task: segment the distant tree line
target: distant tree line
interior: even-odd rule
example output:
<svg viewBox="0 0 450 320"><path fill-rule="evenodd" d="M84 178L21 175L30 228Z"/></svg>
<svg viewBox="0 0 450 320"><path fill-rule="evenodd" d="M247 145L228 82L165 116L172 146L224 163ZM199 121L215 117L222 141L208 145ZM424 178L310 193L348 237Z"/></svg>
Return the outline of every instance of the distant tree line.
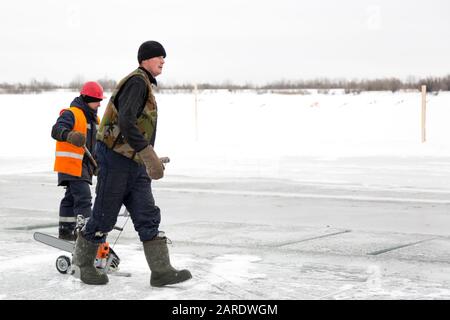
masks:
<svg viewBox="0 0 450 320"><path fill-rule="evenodd" d="M27 93L40 93L44 91L48 91L55 90L61 87L47 81L38 81L33 79L28 83L0 83L0 93L18 94Z"/></svg>
<svg viewBox="0 0 450 320"><path fill-rule="evenodd" d="M322 93L326 93L332 89L342 89L347 93L359 93L365 91L390 91L395 92L401 90L420 90L421 85L426 85L428 92L450 91L450 75L442 77L429 77L417 80L411 79L407 81L402 81L396 78L365 79L359 80L355 80L337 79L333 80L325 78L321 78L312 80L283 80L257 86L250 83L242 85L233 84L229 81L218 84L204 83L200 83L196 85L198 90L215 90L226 89L230 91L249 90L256 90L259 92L274 92L282 91L294 94L302 94L308 89L317 89ZM58 89L67 89L78 91L85 81L81 76L76 76L70 83L63 85L57 85L48 81L39 81L34 79L27 83L0 83L0 93L18 94L25 93L38 93ZM190 91L194 90L194 85L189 83L179 84L165 84L161 82L158 87L158 91L171 91L175 92L184 91ZM107 91L112 91L116 85L116 80L109 79L105 77L97 80L103 87Z"/></svg>
<svg viewBox="0 0 450 320"><path fill-rule="evenodd" d="M82 76L78 75L67 85L62 87L62 88L69 89L76 91L80 90L85 81L86 81ZM101 84L104 90L107 91L112 91L115 87L117 83L115 80L109 79L105 77L100 79L94 80Z"/></svg>
<svg viewBox="0 0 450 320"><path fill-rule="evenodd" d="M58 85L50 82L46 80L40 81L34 79L26 83L21 82L17 83L8 83L4 82L0 83L0 94L33 94L60 89L72 90L76 91L80 90L82 86L85 81L82 77L76 76L72 81L67 84L62 85ZM112 91L116 85L116 81L111 79L103 78L96 80L101 84L105 91Z"/></svg>
<svg viewBox="0 0 450 320"><path fill-rule="evenodd" d="M220 84L202 83L197 84L197 90L212 90L227 89L231 91L245 90L270 91L276 91L283 90L294 93L303 93L308 89L316 89L322 93L326 93L332 89L344 89L345 93L359 93L365 91L390 91L395 92L401 90L421 90L421 85L426 85L428 92L450 91L450 75L442 77L429 77L417 80L411 79L406 81L402 81L396 78L389 78L354 80L339 79L335 80L324 78L309 80L283 80L274 82L259 86L251 84L238 85L226 82ZM162 84L159 89L164 90L193 90L194 86L192 84L170 85Z"/></svg>
<svg viewBox="0 0 450 320"><path fill-rule="evenodd" d="M336 80L324 79L290 81L279 81L254 88L257 89L263 89L278 90L289 89L294 90L317 89L322 92L326 92L331 89L344 89L346 93L356 93L364 91L390 91L395 92L401 90L420 90L421 85L427 85L427 92L450 91L450 75L443 77L430 77L418 80L402 81L396 78L367 79L359 80L350 80L340 79Z"/></svg>

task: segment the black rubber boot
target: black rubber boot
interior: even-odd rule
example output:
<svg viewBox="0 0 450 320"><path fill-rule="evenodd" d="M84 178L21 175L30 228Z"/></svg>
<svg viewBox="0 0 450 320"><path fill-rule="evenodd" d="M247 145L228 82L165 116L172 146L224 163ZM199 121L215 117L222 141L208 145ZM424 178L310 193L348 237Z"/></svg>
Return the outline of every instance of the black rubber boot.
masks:
<svg viewBox="0 0 450 320"><path fill-rule="evenodd" d="M75 223L71 223L61 222L59 224L58 234L58 238L61 239L70 241L74 241L76 240L76 236L74 231L75 227Z"/></svg>
<svg viewBox="0 0 450 320"><path fill-rule="evenodd" d="M143 242L143 245L146 259L151 271L150 285L156 287L161 287L166 285L170 285L182 282L191 279L192 277L191 273L187 270L176 270L171 266L167 244L167 238L156 237L155 239Z"/></svg>
<svg viewBox="0 0 450 320"><path fill-rule="evenodd" d="M94 265L99 245L86 240L82 235L81 231L78 235L75 245L74 253L72 259L72 274L76 277L80 278L82 282L92 285L102 285L108 283L108 276L104 273L98 270Z"/></svg>

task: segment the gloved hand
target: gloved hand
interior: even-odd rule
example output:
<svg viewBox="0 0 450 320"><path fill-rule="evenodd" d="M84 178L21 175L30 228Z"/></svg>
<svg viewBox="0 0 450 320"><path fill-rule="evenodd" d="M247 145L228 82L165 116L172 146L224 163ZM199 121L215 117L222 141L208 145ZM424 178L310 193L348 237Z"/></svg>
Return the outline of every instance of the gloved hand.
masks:
<svg viewBox="0 0 450 320"><path fill-rule="evenodd" d="M147 173L153 180L157 180L162 178L164 175L164 167L161 161L158 157L153 148L151 145L149 145L139 152L138 153L139 157L141 158L145 165Z"/></svg>
<svg viewBox="0 0 450 320"><path fill-rule="evenodd" d="M70 131L67 136L66 141L78 147L82 147L85 143L86 141L86 137L81 133L77 131Z"/></svg>
<svg viewBox="0 0 450 320"><path fill-rule="evenodd" d="M98 176L99 170L99 168L97 167L89 167L89 172L91 176Z"/></svg>

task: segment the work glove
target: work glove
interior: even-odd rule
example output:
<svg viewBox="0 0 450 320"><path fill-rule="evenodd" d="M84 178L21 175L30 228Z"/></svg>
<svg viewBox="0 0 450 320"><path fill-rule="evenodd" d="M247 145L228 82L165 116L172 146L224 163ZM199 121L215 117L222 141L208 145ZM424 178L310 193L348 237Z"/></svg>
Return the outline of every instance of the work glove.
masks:
<svg viewBox="0 0 450 320"><path fill-rule="evenodd" d="M98 176L99 170L99 168L94 166L94 167L89 166L89 172L91 176Z"/></svg>
<svg viewBox="0 0 450 320"><path fill-rule="evenodd" d="M85 144L86 140L86 136L81 133L77 131L70 131L67 136L66 141L78 147L81 147Z"/></svg>
<svg viewBox="0 0 450 320"><path fill-rule="evenodd" d="M164 175L164 167L161 160L159 159L152 146L150 145L149 145L139 152L138 153L139 156L142 160L143 161L146 168L147 173L151 179L156 180L161 179Z"/></svg>

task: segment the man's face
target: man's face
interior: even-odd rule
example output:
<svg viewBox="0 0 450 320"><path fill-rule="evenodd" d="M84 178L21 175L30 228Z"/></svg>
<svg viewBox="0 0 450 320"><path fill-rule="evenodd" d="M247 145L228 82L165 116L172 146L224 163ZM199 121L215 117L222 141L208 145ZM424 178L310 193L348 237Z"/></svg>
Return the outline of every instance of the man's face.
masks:
<svg viewBox="0 0 450 320"><path fill-rule="evenodd" d="M149 59L141 61L141 65L155 77L162 73L162 69L165 62L163 55L162 56L156 57Z"/></svg>
<svg viewBox="0 0 450 320"><path fill-rule="evenodd" d="M86 104L90 107L89 108L95 111L96 110L100 107L101 102L90 102Z"/></svg>

